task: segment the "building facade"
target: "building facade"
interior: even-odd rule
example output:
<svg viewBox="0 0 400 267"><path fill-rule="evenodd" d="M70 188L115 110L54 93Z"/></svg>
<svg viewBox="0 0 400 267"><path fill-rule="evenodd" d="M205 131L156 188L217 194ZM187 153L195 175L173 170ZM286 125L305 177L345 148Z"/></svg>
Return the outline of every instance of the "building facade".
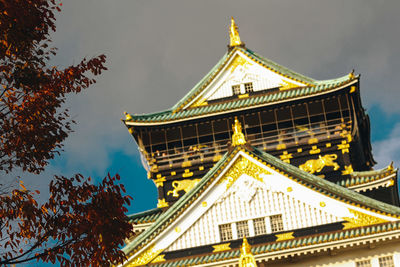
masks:
<svg viewBox="0 0 400 267"><path fill-rule="evenodd" d="M158 190L158 208L129 216L136 234L123 249L128 257L123 266L374 266L400 266L400 214L397 177L397 170L390 162L385 169L376 170L372 168L375 163L371 152L369 119L362 105L360 95L360 77L351 72L346 76L330 80L315 80L297 73L262 57L245 46L232 18L228 51L210 72L171 109L153 114L139 115L126 114L125 124L137 143L149 178L153 180Z"/></svg>

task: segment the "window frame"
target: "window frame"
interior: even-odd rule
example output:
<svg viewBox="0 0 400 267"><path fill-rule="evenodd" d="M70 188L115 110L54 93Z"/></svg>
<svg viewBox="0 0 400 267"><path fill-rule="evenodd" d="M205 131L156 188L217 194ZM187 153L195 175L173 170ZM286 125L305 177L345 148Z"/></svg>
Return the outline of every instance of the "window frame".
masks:
<svg viewBox="0 0 400 267"><path fill-rule="evenodd" d="M244 83L245 94L246 93L250 93L254 92L254 87L253 82L246 82L248 83Z"/></svg>
<svg viewBox="0 0 400 267"><path fill-rule="evenodd" d="M250 236L249 224L249 220L245 220L243 221L239 221L235 223L236 225L237 239L240 239L247 236L247 237Z"/></svg>
<svg viewBox="0 0 400 267"><path fill-rule="evenodd" d="M369 259L367 260L357 260L355 263L355 267L372 267L371 260Z"/></svg>
<svg viewBox="0 0 400 267"><path fill-rule="evenodd" d="M284 226L282 214L277 214L269 216L270 221L271 233L280 232L280 231L284 231ZM275 218L280 218L276 220L275 219Z"/></svg>
<svg viewBox="0 0 400 267"><path fill-rule="evenodd" d="M257 236L267 234L267 230L265 217L260 217L262 218L257 218L253 219L254 236ZM258 229L262 229L263 231L264 232L259 232ZM263 222L260 224L262 224L261 226L256 222Z"/></svg>
<svg viewBox="0 0 400 267"><path fill-rule="evenodd" d="M378 259L379 267L395 267L394 260L394 259L393 255L386 255L388 256L384 256L378 257ZM386 262L383 262L384 261Z"/></svg>
<svg viewBox="0 0 400 267"><path fill-rule="evenodd" d="M240 84L236 84L231 86L232 90L232 92L233 96L240 95L241 93L241 86Z"/></svg>
<svg viewBox="0 0 400 267"><path fill-rule="evenodd" d="M232 225L231 223L226 223L228 224L222 224L218 225L219 233L221 242L230 241L228 240L233 240L233 236Z"/></svg>

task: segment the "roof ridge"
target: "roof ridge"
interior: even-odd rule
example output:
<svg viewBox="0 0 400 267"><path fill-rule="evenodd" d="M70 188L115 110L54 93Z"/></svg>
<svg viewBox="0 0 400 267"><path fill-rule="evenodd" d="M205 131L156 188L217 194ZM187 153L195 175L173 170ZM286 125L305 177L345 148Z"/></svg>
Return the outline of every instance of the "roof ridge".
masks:
<svg viewBox="0 0 400 267"><path fill-rule="evenodd" d="M283 75L293 79L308 83L307 85L315 85L316 81L315 79L309 77L294 71L269 59L262 56L248 48L237 48L240 49L247 54L253 55L254 56L265 63L268 67L272 68L276 71Z"/></svg>
<svg viewBox="0 0 400 267"><path fill-rule="evenodd" d="M355 171L352 173L351 174L352 178L355 178L359 176L364 176L375 175L386 172L397 172L398 170L398 168L394 168L390 169L390 164L389 166L379 169L375 170L361 171Z"/></svg>

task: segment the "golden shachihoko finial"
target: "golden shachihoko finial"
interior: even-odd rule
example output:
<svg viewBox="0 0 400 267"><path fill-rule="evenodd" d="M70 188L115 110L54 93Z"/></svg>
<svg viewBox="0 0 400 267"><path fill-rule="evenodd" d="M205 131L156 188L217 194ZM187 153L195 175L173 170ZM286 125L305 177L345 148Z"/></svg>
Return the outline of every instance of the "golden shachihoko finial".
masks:
<svg viewBox="0 0 400 267"><path fill-rule="evenodd" d="M241 42L238 30L238 27L237 27L233 18L232 16L231 18L230 35L230 45L231 47L241 45L243 45L243 43Z"/></svg>
<svg viewBox="0 0 400 267"><path fill-rule="evenodd" d="M232 124L233 129L232 142L232 146L234 147L239 145L243 145L247 142L246 141L245 137L242 131L242 127L241 124L237 118L236 116L235 118L233 126Z"/></svg>
<svg viewBox="0 0 400 267"><path fill-rule="evenodd" d="M243 242L240 251L239 267L257 267L257 265L253 255L251 252L251 248L246 238L247 237L243 237Z"/></svg>

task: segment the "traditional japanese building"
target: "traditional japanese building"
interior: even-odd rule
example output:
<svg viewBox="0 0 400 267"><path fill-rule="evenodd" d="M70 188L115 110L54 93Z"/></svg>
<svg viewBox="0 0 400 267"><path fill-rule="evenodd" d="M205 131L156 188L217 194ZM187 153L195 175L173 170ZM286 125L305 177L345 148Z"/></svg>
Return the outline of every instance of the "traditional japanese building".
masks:
<svg viewBox="0 0 400 267"><path fill-rule="evenodd" d="M158 208L129 216L137 234L124 247L128 260L123 266L287 266L400 266L400 214L397 177L397 170L391 162L382 170L373 170L375 162L371 152L369 119L362 105L360 95L360 76L352 72L346 76L330 80L316 80L297 73L259 55L246 47L240 38L233 18L230 29L230 41L227 52L209 73L169 110L145 115L126 115L125 124L138 144L144 165L158 190Z"/></svg>

